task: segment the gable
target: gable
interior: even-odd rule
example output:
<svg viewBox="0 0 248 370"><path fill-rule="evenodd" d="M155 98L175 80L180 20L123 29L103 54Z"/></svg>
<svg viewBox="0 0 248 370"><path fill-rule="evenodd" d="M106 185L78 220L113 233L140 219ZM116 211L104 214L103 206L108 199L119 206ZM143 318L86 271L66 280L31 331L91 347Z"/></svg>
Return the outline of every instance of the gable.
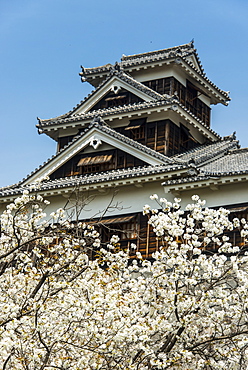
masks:
<svg viewBox="0 0 248 370"><path fill-rule="evenodd" d="M115 148L113 149L105 150L97 152L87 153L81 151L50 175L51 180L65 177L99 173L114 170L129 168L147 165L147 163L120 149Z"/></svg>
<svg viewBox="0 0 248 370"><path fill-rule="evenodd" d="M154 101L158 99L157 94L153 92L149 89L143 86L138 82L127 76L122 76L122 77L114 75L109 79L105 80L105 81L102 85L92 92L92 94L74 111L72 115L84 114L93 110L97 110L102 104L111 105L111 103L106 103L111 100L112 100L112 103L118 105L118 101L122 103L126 100L127 104L134 104L131 102L145 102ZM106 99L111 99L109 100L106 101Z"/></svg>
<svg viewBox="0 0 248 370"><path fill-rule="evenodd" d="M100 109L105 109L115 107L143 102L144 102L144 100L140 98L140 97L129 91L125 89L121 88L117 90L119 91L118 92L112 91L109 92L94 105L90 110L91 111L97 110Z"/></svg>
<svg viewBox="0 0 248 370"><path fill-rule="evenodd" d="M48 177L55 173L59 176L59 169L63 167L64 175L69 176L76 175L85 173L80 168L83 162L79 165L79 161L84 158L88 158L87 160L89 165L93 165L101 163L108 163L115 167L113 168L125 168L144 165L160 165L171 161L170 159L138 143L133 140L128 138L105 126L101 126L98 124L93 124L93 126L85 133L81 135L50 160L43 166L25 180L23 184L29 184L41 178ZM103 157L93 160L90 159L96 156L109 156L112 155L111 159L104 159ZM105 170L112 169L107 166Z"/></svg>

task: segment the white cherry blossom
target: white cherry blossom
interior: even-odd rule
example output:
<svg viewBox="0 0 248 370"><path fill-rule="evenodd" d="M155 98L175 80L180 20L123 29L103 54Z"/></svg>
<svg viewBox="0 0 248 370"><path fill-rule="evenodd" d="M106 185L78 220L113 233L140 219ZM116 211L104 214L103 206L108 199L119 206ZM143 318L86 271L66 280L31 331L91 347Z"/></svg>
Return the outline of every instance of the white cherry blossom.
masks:
<svg viewBox="0 0 248 370"><path fill-rule="evenodd" d="M175 199L173 204L155 195L151 196L157 207L145 206L144 211L149 217L148 221L158 237L159 249L150 260L144 259L137 246L131 245L132 249L137 248L136 259L130 259L128 248L121 249L118 236L114 235L106 245L102 243L100 234L90 223L72 223L61 209L53 212L49 221L43 210L48 203L39 195L35 195L36 188L32 187L7 208L1 216L0 255L0 362L4 370L115 370L149 370L168 369L175 370L218 369L247 370L248 355L248 255L246 251L248 226L246 220L230 222L229 212L223 209L215 210L205 208L205 203L196 196L192 197L193 202L183 210L179 199ZM242 245L233 245L230 236L225 235L235 228L241 232ZM89 257L94 249L94 261Z"/></svg>

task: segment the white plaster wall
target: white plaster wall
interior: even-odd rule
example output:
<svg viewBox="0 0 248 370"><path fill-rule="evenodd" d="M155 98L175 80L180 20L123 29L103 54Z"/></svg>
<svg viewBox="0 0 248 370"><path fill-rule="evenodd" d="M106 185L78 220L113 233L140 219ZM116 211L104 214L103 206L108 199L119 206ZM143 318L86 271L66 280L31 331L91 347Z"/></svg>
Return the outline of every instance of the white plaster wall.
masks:
<svg viewBox="0 0 248 370"><path fill-rule="evenodd" d="M168 66L164 65L163 67L159 67L149 68L147 73L147 69L145 70L141 70L137 72L136 71L132 72L132 77L136 79L137 81L142 82L155 79L170 77L174 76L175 78L185 86L186 86L186 79L185 74L180 70L178 68L177 70L175 64L173 69L173 66Z"/></svg>
<svg viewBox="0 0 248 370"><path fill-rule="evenodd" d="M68 126L65 128L61 128L58 130L59 134L58 132L58 137L64 137L72 135L76 135L78 132L79 127L77 126L78 127L72 128L74 127L68 127ZM84 126L84 124L82 124L82 129ZM76 124L78 125L78 123Z"/></svg>
<svg viewBox="0 0 248 370"><path fill-rule="evenodd" d="M156 207L156 203L150 200L150 195L156 193L159 197L163 197L172 202L176 196L182 198L182 207L184 207L191 202L191 197L196 194L200 196L201 199L205 199L208 207L216 207L239 204L248 202L248 183L237 183L219 186L219 190L212 190L209 188L200 188L181 192L179 196L172 193L165 193L162 184L161 186L162 181L157 181L143 184L143 187L139 188L133 185L109 188L111 189L105 189L106 193L102 193L97 190L91 191L80 191L79 198L82 202L89 200L88 204L84 208L80 214L80 219L88 219L92 217L101 216L109 205L113 197L112 206L105 215L106 217L117 216L123 214L140 212L145 204L149 204L154 207ZM51 204L47 210L51 213L55 209L65 206L68 201L67 208L76 204L74 199L70 201L61 196L59 196L50 198Z"/></svg>
<svg viewBox="0 0 248 370"><path fill-rule="evenodd" d="M47 213L47 217L58 208L66 208L68 215L72 215L75 220L75 207L79 210L83 207L80 213L80 219L100 218L109 206L108 210L104 215L105 217L116 216L123 214L134 213L142 211L144 205L150 202L150 194L157 193L163 196L163 188L160 181L157 182L147 183L142 187L140 189L133 185L102 189L103 193L97 190L90 191L84 190L84 187L79 187L75 192L75 194L69 193L64 196L63 195L51 196L50 197L46 196L41 193L43 197L51 202L50 205L46 206L45 212ZM2 203L0 207L1 212L6 208Z"/></svg>
<svg viewBox="0 0 248 370"><path fill-rule="evenodd" d="M202 101L204 103L209 107L210 107L211 99L207 96L198 92L198 99Z"/></svg>
<svg viewBox="0 0 248 370"><path fill-rule="evenodd" d="M161 185L162 181L155 181L146 184L139 188L133 185L122 186L103 189L104 193L97 190L91 191L84 190L83 187L77 189L77 196L72 196L70 192L65 196L60 195L49 197L44 196L44 198L50 200L51 204L46 207L47 218L49 218L50 213L59 208L66 208L69 216L75 219L75 206L77 206L81 220L101 217L104 213L104 217L117 216L132 213L141 212L145 204L149 204L156 209L156 202L150 200L150 195L156 193L160 197L164 197L172 202L176 196L182 198L182 207L184 208L191 200L192 195L196 194L207 201L206 207L216 207L239 204L248 202L248 184L247 182L224 185L220 186L219 189L214 191L209 188L197 188L193 190L183 191L179 194L165 193L163 186ZM0 204L0 212L2 213L6 205ZM105 210L109 207L108 211L105 213Z"/></svg>
<svg viewBox="0 0 248 370"><path fill-rule="evenodd" d="M144 184L143 188L138 188L133 185L119 187L115 187L108 189L106 189L106 193L101 193L97 190L92 192L84 192L81 194L82 198L88 199L86 198L92 199L89 203L80 213L80 219L86 219L103 216L103 212L105 217L116 216L123 214L134 213L142 211L144 205L150 202L150 195L154 193L158 193L163 194L163 189L161 186L161 181L154 183L150 183ZM104 212L108 209L106 213Z"/></svg>
<svg viewBox="0 0 248 370"><path fill-rule="evenodd" d="M200 198L206 200L207 202L206 206L211 207L218 207L230 205L234 205L248 202L248 182L243 182L241 183L233 183L219 186L217 190L211 190L210 187L192 189L187 191L181 191L180 196L182 199L182 205L183 207L191 201L192 195L196 194L200 196ZM171 193L165 193L165 199Z"/></svg>

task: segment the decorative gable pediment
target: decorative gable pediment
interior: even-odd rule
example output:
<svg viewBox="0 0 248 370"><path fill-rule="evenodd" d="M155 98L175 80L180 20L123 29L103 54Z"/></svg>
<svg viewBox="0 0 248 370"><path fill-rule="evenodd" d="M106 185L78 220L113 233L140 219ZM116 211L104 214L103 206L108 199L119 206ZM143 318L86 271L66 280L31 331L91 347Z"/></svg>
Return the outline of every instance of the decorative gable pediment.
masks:
<svg viewBox="0 0 248 370"><path fill-rule="evenodd" d="M110 78L107 78L97 89L93 91L91 95L75 109L72 115L84 114L91 111L106 108L122 105L134 104L134 103L154 101L158 100L161 96L145 86L128 76L123 73L119 73L119 75L114 75Z"/></svg>
<svg viewBox="0 0 248 370"><path fill-rule="evenodd" d="M144 102L144 100L139 97L131 92L127 90L117 86L113 86L110 92L109 92L93 106L90 110L90 111L94 111L100 109L114 108L115 107L127 105Z"/></svg>
<svg viewBox="0 0 248 370"><path fill-rule="evenodd" d="M82 175L85 173L101 172L120 168L128 168L149 165L158 165L175 162L165 156L134 141L118 133L104 125L94 123L91 128L72 142L54 157L27 179L23 184L29 184L41 178L47 177L56 178L78 175ZM82 171L82 167L87 166L96 166L95 169L88 167L87 171ZM105 164L102 166L98 165Z"/></svg>

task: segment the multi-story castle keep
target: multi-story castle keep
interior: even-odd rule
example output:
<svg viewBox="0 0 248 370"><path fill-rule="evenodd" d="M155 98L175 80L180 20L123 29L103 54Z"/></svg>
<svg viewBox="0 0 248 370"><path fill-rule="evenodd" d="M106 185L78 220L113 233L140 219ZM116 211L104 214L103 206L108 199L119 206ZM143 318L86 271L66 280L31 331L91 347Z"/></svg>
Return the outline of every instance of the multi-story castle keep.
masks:
<svg viewBox="0 0 248 370"><path fill-rule="evenodd" d="M94 91L69 112L53 119L39 119L37 126L39 133L44 133L57 142L57 153L18 184L0 189L0 201L3 205L9 202L38 178L50 177L42 182L40 193L51 201L51 211L58 207L65 207L72 217L87 220L100 219L100 226L104 240L108 238L109 234L118 233L124 243L135 242L142 253L148 257L157 247L157 242L151 230L146 227L146 220L142 213L143 205L150 202L149 195L156 193L172 201L175 196L182 198L184 204L188 203L192 194L198 194L202 199L206 199L209 207L225 206L230 209L232 214L247 217L248 203L248 149L240 149L234 134L221 138L211 127L211 106L218 104L227 105L230 99L227 92L220 89L206 77L196 50L191 43L167 49L122 57L120 62L113 65L109 64L95 68L82 68L81 79L94 87Z"/></svg>

